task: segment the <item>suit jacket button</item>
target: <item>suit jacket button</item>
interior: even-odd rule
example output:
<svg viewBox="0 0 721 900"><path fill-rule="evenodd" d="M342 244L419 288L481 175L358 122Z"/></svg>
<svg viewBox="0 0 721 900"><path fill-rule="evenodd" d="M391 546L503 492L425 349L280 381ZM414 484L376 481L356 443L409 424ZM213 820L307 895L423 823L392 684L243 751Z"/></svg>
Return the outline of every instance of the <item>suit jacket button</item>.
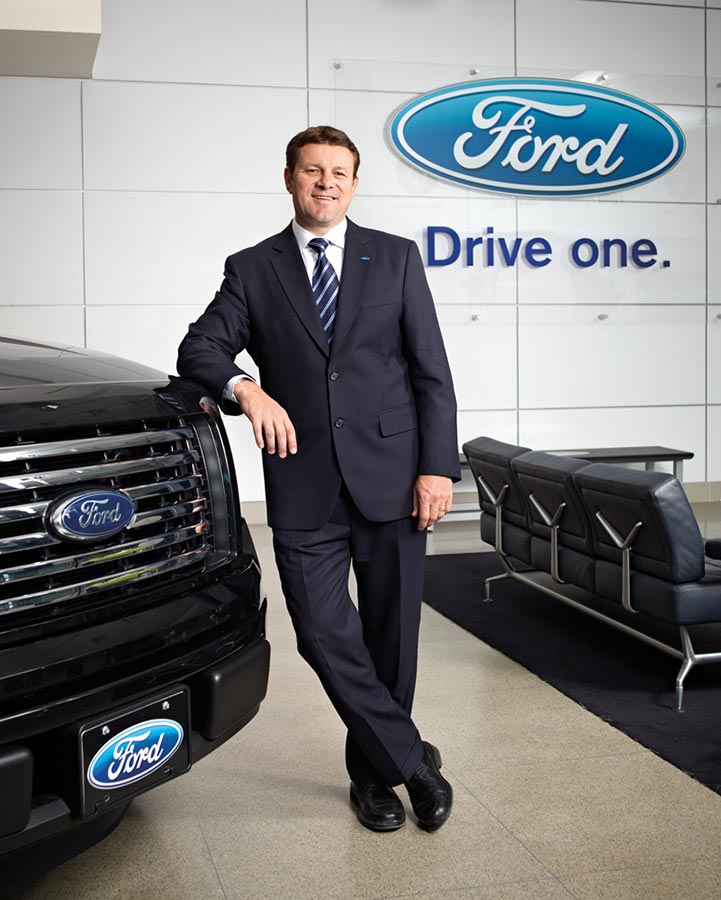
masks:
<svg viewBox="0 0 721 900"><path fill-rule="evenodd" d="M344 425L344 421L340 418L336 420L334 424L336 428L342 428Z"/></svg>
<svg viewBox="0 0 721 900"><path fill-rule="evenodd" d="M334 371L329 374L329 379L334 382L338 379L339 375L338 371Z"/></svg>

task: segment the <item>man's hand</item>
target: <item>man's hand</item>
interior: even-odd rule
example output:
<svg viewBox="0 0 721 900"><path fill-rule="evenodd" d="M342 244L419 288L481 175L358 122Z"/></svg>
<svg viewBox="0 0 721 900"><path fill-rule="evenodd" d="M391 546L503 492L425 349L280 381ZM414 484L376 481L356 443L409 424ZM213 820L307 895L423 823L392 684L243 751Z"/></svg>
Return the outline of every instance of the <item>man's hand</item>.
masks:
<svg viewBox="0 0 721 900"><path fill-rule="evenodd" d="M298 451L295 430L287 412L255 382L249 379L244 379L235 384L233 391L242 411L249 419L253 428L256 444L262 450L265 446L269 454L273 454L277 451L280 458L285 458L287 453L294 454Z"/></svg>
<svg viewBox="0 0 721 900"><path fill-rule="evenodd" d="M413 509L411 515L418 517L418 530L423 530L432 525L445 516L452 509L452 482L450 478L444 476L430 475L419 475L416 480L413 491Z"/></svg>

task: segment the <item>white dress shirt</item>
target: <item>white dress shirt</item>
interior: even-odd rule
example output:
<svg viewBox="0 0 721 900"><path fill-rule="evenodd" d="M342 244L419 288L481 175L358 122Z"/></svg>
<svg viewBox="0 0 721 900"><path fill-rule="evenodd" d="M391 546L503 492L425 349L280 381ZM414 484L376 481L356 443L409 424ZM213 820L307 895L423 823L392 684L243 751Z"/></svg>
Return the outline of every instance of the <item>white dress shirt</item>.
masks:
<svg viewBox="0 0 721 900"><path fill-rule="evenodd" d="M343 258L348 219L344 218L339 224L325 233L322 237L329 242L325 255L333 267L340 283L342 275ZM312 283L312 275L317 258L317 253L307 245L311 240L319 236L302 228L294 219L292 223L292 230L300 251L306 270L309 282ZM253 380L249 375L236 375L227 382L223 394L224 398L237 402L234 392L235 385L240 381L248 379Z"/></svg>

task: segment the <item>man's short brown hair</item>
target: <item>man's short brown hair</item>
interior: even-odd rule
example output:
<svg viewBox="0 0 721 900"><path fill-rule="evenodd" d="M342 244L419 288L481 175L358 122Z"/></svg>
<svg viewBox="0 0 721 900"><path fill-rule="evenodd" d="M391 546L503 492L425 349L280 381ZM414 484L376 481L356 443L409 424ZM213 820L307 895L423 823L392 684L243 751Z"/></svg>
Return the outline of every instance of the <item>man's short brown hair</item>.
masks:
<svg viewBox="0 0 721 900"><path fill-rule="evenodd" d="M304 146L310 144L325 144L345 147L352 153L354 161L354 168L353 175L356 177L360 163L360 157L358 149L348 136L342 131L331 126L324 125L310 127L295 135L288 144L286 150L286 166L291 173L294 171L300 149Z"/></svg>

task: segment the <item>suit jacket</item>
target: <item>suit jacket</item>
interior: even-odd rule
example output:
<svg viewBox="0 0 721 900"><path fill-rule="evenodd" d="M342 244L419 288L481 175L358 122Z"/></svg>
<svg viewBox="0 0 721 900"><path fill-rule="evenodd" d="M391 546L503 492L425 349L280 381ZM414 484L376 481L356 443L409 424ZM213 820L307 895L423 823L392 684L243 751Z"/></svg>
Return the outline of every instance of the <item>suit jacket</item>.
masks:
<svg viewBox="0 0 721 900"><path fill-rule="evenodd" d="M227 258L223 284L204 313L190 328L179 349L178 373L205 386L219 401L230 377L243 373L233 360L245 348L259 367L262 388L285 408L297 432L298 453L285 459L263 452L268 520L271 527L295 530L321 527L331 516L343 481L363 516L373 521L391 521L411 514L413 482L418 474L436 474L460 479L456 430L456 404L450 372L433 303L417 246L411 240L356 226L348 220L334 341L327 343L298 246L290 225L281 233ZM235 404L224 404L225 411L239 411Z"/></svg>

